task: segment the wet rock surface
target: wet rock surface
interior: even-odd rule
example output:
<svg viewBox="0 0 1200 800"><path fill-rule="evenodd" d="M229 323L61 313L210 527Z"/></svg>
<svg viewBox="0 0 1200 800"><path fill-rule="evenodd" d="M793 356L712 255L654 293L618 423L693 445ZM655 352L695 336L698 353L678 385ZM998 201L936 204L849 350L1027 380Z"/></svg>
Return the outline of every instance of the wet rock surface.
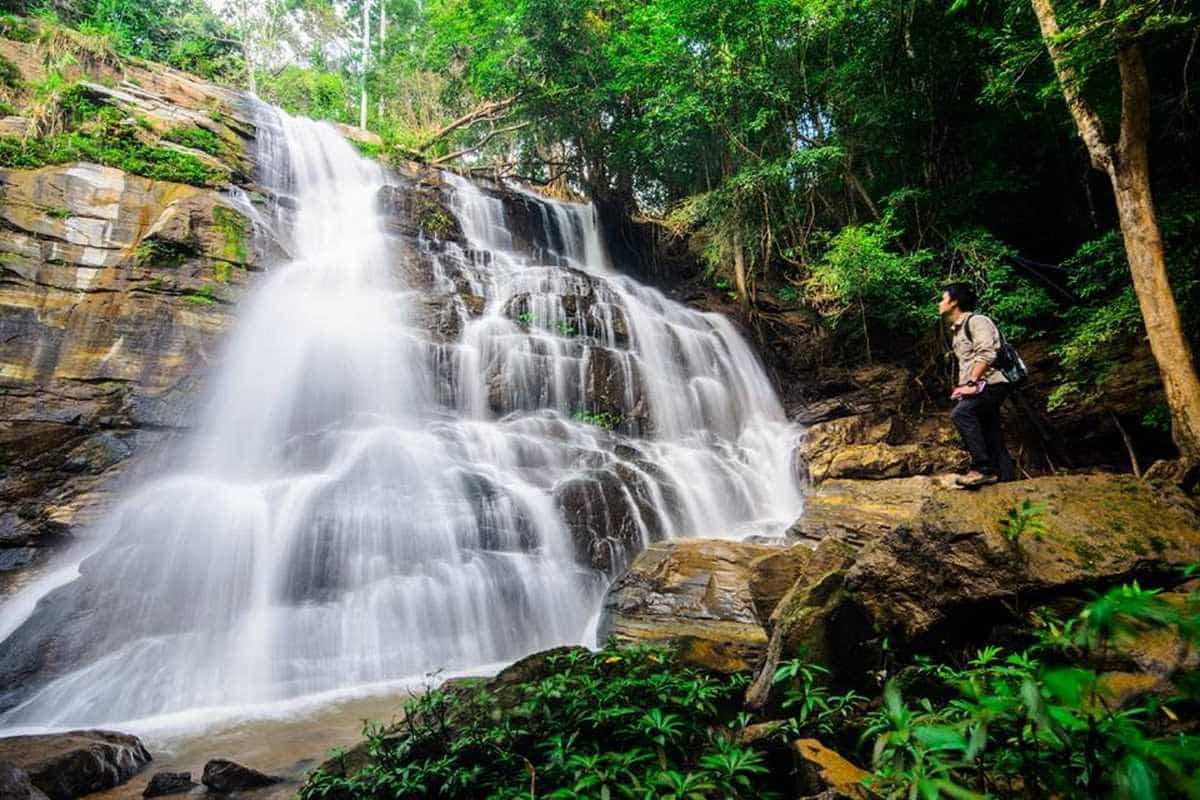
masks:
<svg viewBox="0 0 1200 800"><path fill-rule="evenodd" d="M0 764L8 764L26 773L29 783L51 800L67 800L111 788L127 781L152 760L150 754L137 738L127 734L97 730L81 730L67 733L8 737L0 739ZM20 775L9 770L6 778L15 786L20 786Z"/></svg>
<svg viewBox="0 0 1200 800"><path fill-rule="evenodd" d="M205 764L201 781L210 793L225 794L262 788L283 782L283 778L269 775L226 759L212 759Z"/></svg>
<svg viewBox="0 0 1200 800"><path fill-rule="evenodd" d="M165 796L190 792L197 784L193 781L189 772L160 772L153 775L143 792L142 796L147 798Z"/></svg>
<svg viewBox="0 0 1200 800"><path fill-rule="evenodd" d="M0 798L7 800L47 800L47 796L38 788L32 784L27 772L11 764L0 762Z"/></svg>
<svg viewBox="0 0 1200 800"><path fill-rule="evenodd" d="M722 672L732 672L747 669L762 658L768 640L760 610L775 604L780 585L790 585L807 557L807 547L783 551L775 547L718 540L690 539L654 544L644 551L610 589L601 614L599 640L612 636L627 641L673 642L680 646L680 657L687 663Z"/></svg>

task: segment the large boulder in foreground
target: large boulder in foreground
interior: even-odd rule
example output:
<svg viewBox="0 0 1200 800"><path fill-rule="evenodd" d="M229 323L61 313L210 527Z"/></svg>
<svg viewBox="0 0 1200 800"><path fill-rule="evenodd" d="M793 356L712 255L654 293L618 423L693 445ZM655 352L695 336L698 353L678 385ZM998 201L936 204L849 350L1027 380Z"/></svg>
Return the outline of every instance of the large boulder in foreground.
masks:
<svg viewBox="0 0 1200 800"><path fill-rule="evenodd" d="M605 600L598 633L601 642L611 636L627 641L670 642L679 647L679 657L686 663L726 673L749 669L761 660L769 640L763 623L784 592L792 585L811 552L806 545L784 548L722 540L688 539L653 544L635 559L631 567L614 582Z"/></svg>
<svg viewBox="0 0 1200 800"><path fill-rule="evenodd" d="M1183 566L1200 561L1200 521L1193 506L1181 493L1156 489L1129 476L1096 474L1041 478L998 485L975 492L937 487L932 481L916 515L867 546L846 574L846 586L856 604L877 628L910 640L976 610L984 610L1019 597L1033 600L1079 589L1104 586L1135 578L1163 581L1178 580ZM1044 509L1014 542L1006 536L1006 515L1026 502L1044 504Z"/></svg>
<svg viewBox="0 0 1200 800"><path fill-rule="evenodd" d="M954 488L941 479L920 477L877 481L829 481L808 499L804 515L792 528L806 536L824 536L801 576L767 621L771 638L763 666L748 692L748 703L757 706L767 702L775 664L798 654L836 670L838 678L854 684L865 676L879 656L878 640L887 637L893 646L931 649L980 636L992 625L1012 618L1011 607L1086 596L1086 592L1137 578L1165 586L1182 581L1182 567L1200 560L1200 521L1191 502L1176 490L1155 487L1125 475L1095 474L1037 478L970 491ZM1043 505L1015 541L1006 535L1008 513L1026 503Z"/></svg>
<svg viewBox="0 0 1200 800"><path fill-rule="evenodd" d="M0 738L0 764L7 763L26 773L30 783L51 800L68 800L114 787L128 780L150 762L151 755L137 737L116 732L96 730L81 730L58 734L32 735ZM36 798L36 793L28 796Z"/></svg>

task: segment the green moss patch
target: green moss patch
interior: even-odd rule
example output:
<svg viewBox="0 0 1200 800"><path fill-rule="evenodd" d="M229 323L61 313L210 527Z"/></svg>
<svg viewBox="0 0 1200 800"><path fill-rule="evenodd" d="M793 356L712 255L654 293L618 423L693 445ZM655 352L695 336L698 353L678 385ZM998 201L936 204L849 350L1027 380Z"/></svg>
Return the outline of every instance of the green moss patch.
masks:
<svg viewBox="0 0 1200 800"><path fill-rule="evenodd" d="M221 139L211 131L196 126L171 129L162 138L214 156L219 157L225 154L225 146Z"/></svg>
<svg viewBox="0 0 1200 800"><path fill-rule="evenodd" d="M214 228L222 235L224 242L220 256L227 261L243 264L249 262L249 252L248 241L250 230L246 219L233 210L218 206L213 209Z"/></svg>
<svg viewBox="0 0 1200 800"><path fill-rule="evenodd" d="M84 86L76 85L63 90L58 100L58 110L65 132L39 137L0 137L0 167L33 169L56 164L85 161L112 167L149 178L199 186L213 186L221 184L227 178L223 171L210 166L194 155L147 142L135 121L128 120L120 111L99 101Z"/></svg>

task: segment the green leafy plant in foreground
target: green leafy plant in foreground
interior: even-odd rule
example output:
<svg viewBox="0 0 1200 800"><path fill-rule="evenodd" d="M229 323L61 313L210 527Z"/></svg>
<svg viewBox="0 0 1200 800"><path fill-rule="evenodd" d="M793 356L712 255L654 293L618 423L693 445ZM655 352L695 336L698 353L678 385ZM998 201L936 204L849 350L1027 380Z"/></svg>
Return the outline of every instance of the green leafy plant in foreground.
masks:
<svg viewBox="0 0 1200 800"><path fill-rule="evenodd" d="M735 742L730 720L746 676L716 677L673 662L669 652L656 647L608 648L598 651L568 650L549 656L553 672L490 694L477 685L462 684L425 693L410 704L400 724L366 731L371 764L345 775L319 770L311 775L301 793L303 800L342 798L646 798L771 797L761 779L768 772L761 753Z"/></svg>
<svg viewBox="0 0 1200 800"><path fill-rule="evenodd" d="M1196 703L1197 697L1183 680L1177 697L1149 698L1123 707L1103 674L1087 665L1087 659L1140 632L1168 627L1187 642L1200 642L1200 615L1194 594L1183 608L1134 583L1109 590L1087 605L1081 613L1064 624L1049 623L1038 644L1022 652L1005 653L1000 647L985 647L963 668L926 663L919 671L941 683L953 696L939 703L926 699L907 703L895 678L885 688L882 707L872 715L862 739L872 741L875 771L870 788L887 798L1064 797L1115 797L1119 798L1200 797L1200 737L1172 729L1172 703Z"/></svg>

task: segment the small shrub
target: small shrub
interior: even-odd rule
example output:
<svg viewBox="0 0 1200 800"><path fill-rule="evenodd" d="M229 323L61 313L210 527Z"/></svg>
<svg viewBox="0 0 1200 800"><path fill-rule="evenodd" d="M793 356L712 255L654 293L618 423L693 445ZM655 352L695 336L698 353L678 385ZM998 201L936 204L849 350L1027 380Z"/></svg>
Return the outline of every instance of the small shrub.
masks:
<svg viewBox="0 0 1200 800"><path fill-rule="evenodd" d="M210 306L218 303L215 292L211 286L205 285L199 289L187 293L183 295L183 301L193 305L204 306Z"/></svg>
<svg viewBox="0 0 1200 800"><path fill-rule="evenodd" d="M1044 517L1047 504L1026 499L1018 506L1011 508L1000 522L1003 534L1007 540L1016 544L1024 534L1028 533L1035 536L1040 536L1046 532Z"/></svg>
<svg viewBox="0 0 1200 800"><path fill-rule="evenodd" d="M624 417L617 413L606 411L593 412L583 409L579 409L571 416L575 421L601 428L605 430L612 431L624 422Z"/></svg>
<svg viewBox="0 0 1200 800"><path fill-rule="evenodd" d="M895 679L886 684L882 707L872 714L863 741L872 741L875 772L868 785L884 798L907 798L1046 797L1118 797L1122 798L1195 797L1200 790L1200 737L1173 729L1177 715L1163 701L1152 696L1122 705L1111 697L1101 674L1079 663L1083 655L1104 650L1113 641L1147 629L1170 628L1185 641L1200 642L1200 608L1193 604L1180 608L1135 584L1116 587L1093 600L1075 618L1060 624L1049 611L1040 616L1044 627L1039 643L1025 651L1009 653L998 647L985 647L963 668L925 663L917 671L945 686L946 693L909 704ZM1195 682L1177 681L1183 695L1174 702L1196 703Z"/></svg>
<svg viewBox="0 0 1200 800"><path fill-rule="evenodd" d="M19 68L12 61L1 55L0 56L0 85L8 88L14 90L20 89L23 83L22 74Z"/></svg>
<svg viewBox="0 0 1200 800"><path fill-rule="evenodd" d="M0 14L0 37L24 43L31 43L36 37L36 29L26 20L11 14Z"/></svg>

